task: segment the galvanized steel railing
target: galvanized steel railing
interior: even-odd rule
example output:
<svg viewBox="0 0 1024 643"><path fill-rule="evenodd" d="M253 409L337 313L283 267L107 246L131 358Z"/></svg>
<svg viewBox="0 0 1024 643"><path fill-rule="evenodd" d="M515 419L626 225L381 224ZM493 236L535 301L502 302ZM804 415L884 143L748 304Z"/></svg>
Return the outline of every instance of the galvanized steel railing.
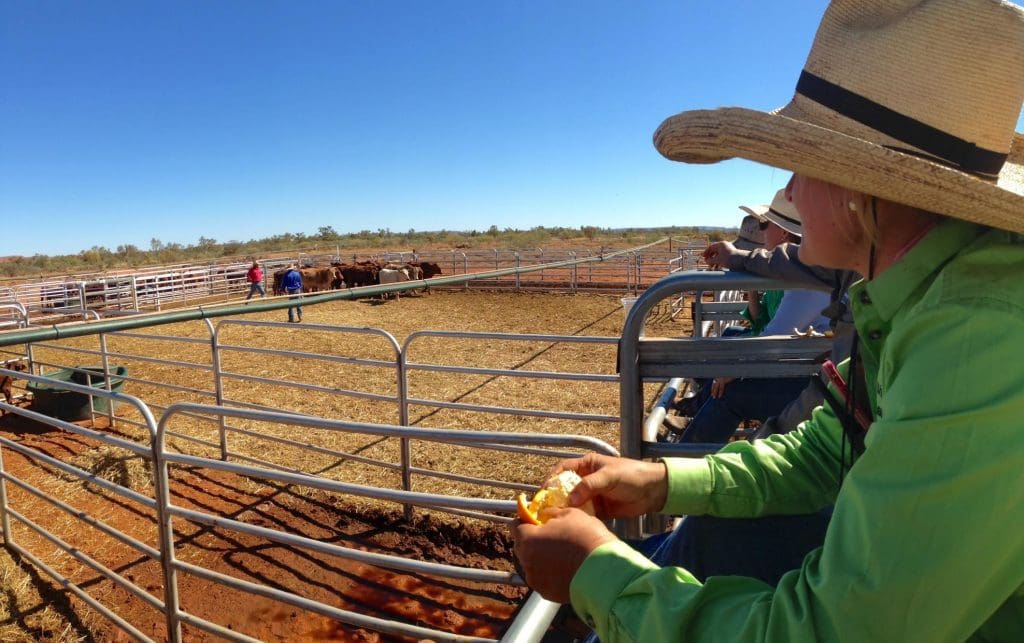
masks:
<svg viewBox="0 0 1024 643"><path fill-rule="evenodd" d="M511 500L476 500L410 492L413 475L445 478L462 483L489 486L510 491L530 491L533 486L416 467L409 456L410 440L428 440L472 445L476 448L560 458L576 456L588 450L615 454L615 449L597 439L577 436L408 428L408 404L454 408L469 412L501 412L527 416L615 423L617 416L455 403L407 396L407 371L437 371L562 381L573 380L616 383L617 375L466 367L410 362L405 358L411 346L429 336L444 341L519 341L611 345L617 338L541 335L521 336L493 333L419 332L408 338L403 346L383 330L304 324L303 331L370 334L381 338L394 354L393 360L376 360L251 347L224 342L220 333L228 328L294 327L282 322L225 320L216 325L205 319L210 339L128 331L98 334L98 349L44 344L28 345L28 354L41 354L41 347L99 359L108 373L111 361L135 360L159 366L187 367L210 379L206 387L184 386L128 374L123 378L130 383L164 387L173 392L196 394L219 405L174 404L167 407L159 425L159 453L152 457L159 463L205 467L282 482L300 483L323 490L354 493L401 503L408 516L416 505L480 519L497 520L514 510ZM359 424L279 412L227 396L225 382L233 381L261 385L261 378L223 369L222 355L248 350L279 359L318 359L347 364L354 363L395 370L395 396L331 388L333 394L370 397L395 405L398 425ZM388 491L348 485L230 450L229 435L233 432L285 443L341 460L350 459L402 472L402 490ZM298 440L266 435L233 424L229 419L248 419L357 432L401 440L403 454L399 462L382 462ZM248 638L180 611L173 574L183 570L214 581L224 581L218 573L176 561L166 562L173 530L161 527L161 543L144 551L150 556L163 551L168 608L148 594L139 598L166 612L169 631L176 632L182 622L240 641ZM210 364L110 351L107 338L120 336L169 344L163 354L181 353L172 347L209 345ZM244 526L164 503L160 498L142 500L134 498L155 511L158 504L168 526L173 516L205 524L226 526L281 542L310 545L285 534L273 533L256 526ZM514 635L538 640L557 607L534 596L523 607ZM169 429L168 418L186 415L214 421L221 439L215 443ZM427 633L401 624L386 624L321 605L313 611L360 626L374 626L382 631L422 637ZM220 460L166 451L163 440L171 435L218 450ZM146 436L153 433L153 418L147 407L136 420L119 415L116 422L142 427ZM235 579L226 582L233 587L281 599L276 591ZM108 491L113 484L72 467L53 464L67 474L86 477ZM69 383L66 388L121 400L135 398ZM27 557L62 583L71 582L30 552ZM63 428L68 424L4 405L29 418ZM40 532L47 531L13 508L6 514ZM85 556L89 555L52 535L41 534L58 547ZM139 454L151 450L129 441L112 441ZM24 454L25 446L0 441L0 466L4 447ZM36 360L34 367L67 367L50 356L49 361ZM136 637L138 629L116 617L110 620ZM156 464L157 485L167 489L170 481ZM300 390L325 390L317 385L295 382L286 384ZM85 515L82 519L106 533L112 529ZM289 603L308 608L307 598L287 597ZM469 640L431 632L433 640ZM94 432L76 426L75 433L91 436ZM29 375L28 381L45 381L41 376ZM62 509L73 515L82 515L66 505ZM112 611L99 605L100 612L108 616ZM96 598L82 598L95 607ZM24 483L4 478L23 489ZM104 575L102 562L94 561ZM138 596L138 587L127 590ZM146 406L136 401L133 409Z"/></svg>
<svg viewBox="0 0 1024 643"><path fill-rule="evenodd" d="M181 506L172 502L170 466L210 469L262 480L398 503L406 507L419 506L503 522L514 512L514 502L381 488L336 481L305 473L243 464L173 452L166 447L171 419L184 415L218 421L223 426L225 417L410 440L434 441L485 449L500 447L540 448L556 458L569 449L615 454L617 450L599 440L582 436L428 429L349 422L292 414L194 404L172 404L157 423L143 402L132 396L62 381L63 388L131 405L145 420L149 443L130 441L0 402L0 407L27 418L139 456L152 464L153 497L136 492L14 441L0 437L0 521L6 546L24 557L130 635L142 641L154 640L18 541L12 529L12 521L23 525L53 546L164 614L168 641L180 642L182 622L233 641L251 641L255 639L182 610L176 575L183 572L242 591L270 598L353 625L389 634L442 641L481 642L489 639L459 635L344 610L294 593L251 582L175 558L174 518L234 531L274 542L391 569L456 579L522 585L522 579L512 572L461 567L357 550ZM155 544L144 542L56 498L3 468L6 452L13 452L85 481L149 511L154 528ZM103 563L101 553L89 551L90 542L69 543L17 509L8 493L8 483L149 558L160 561L163 575L163 598L158 597ZM528 599L507 640L539 640L558 607L534 596ZM31 382L47 382L43 376L19 374ZM0 368L0 374L13 374Z"/></svg>
<svg viewBox="0 0 1024 643"><path fill-rule="evenodd" d="M689 271L670 275L649 288L640 296L627 315L619 350L620 396L620 449L624 457L639 458L701 456L716 451L721 445L659 443L643 430L643 382L662 381L680 377L787 377L808 376L818 371L821 359L831 350L832 338L761 337L740 339L702 338L662 338L643 336L646 315L661 301L685 292L694 292L695 305L694 330L700 327L703 292L784 289L792 284L739 272ZM641 521L621 523L620 535L637 538L642 532Z"/></svg>

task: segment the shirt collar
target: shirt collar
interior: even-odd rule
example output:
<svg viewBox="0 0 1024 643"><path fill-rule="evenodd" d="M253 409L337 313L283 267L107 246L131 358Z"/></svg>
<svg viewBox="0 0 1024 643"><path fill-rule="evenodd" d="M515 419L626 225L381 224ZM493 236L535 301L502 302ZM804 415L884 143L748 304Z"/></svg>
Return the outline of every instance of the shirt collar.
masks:
<svg viewBox="0 0 1024 643"><path fill-rule="evenodd" d="M906 301L908 294L913 292L928 278L951 258L970 244L986 228L964 221L945 217L928 234L882 274L869 282L862 281L859 285L866 290L881 319L889 320Z"/></svg>

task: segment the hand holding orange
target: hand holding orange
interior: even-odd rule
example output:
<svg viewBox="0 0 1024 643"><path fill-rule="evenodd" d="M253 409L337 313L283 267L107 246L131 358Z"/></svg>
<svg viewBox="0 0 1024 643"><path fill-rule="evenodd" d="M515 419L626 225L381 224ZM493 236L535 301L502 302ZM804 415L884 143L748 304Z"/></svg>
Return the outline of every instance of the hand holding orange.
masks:
<svg viewBox="0 0 1024 643"><path fill-rule="evenodd" d="M541 517L541 512L548 508L563 508L568 506L568 496L582 478L572 470L563 471L547 480L544 485L534 496L532 500L527 501L525 493L518 494L517 503L517 514L522 521L530 524L541 525L546 521ZM592 501L588 501L578 508L591 515L597 515Z"/></svg>

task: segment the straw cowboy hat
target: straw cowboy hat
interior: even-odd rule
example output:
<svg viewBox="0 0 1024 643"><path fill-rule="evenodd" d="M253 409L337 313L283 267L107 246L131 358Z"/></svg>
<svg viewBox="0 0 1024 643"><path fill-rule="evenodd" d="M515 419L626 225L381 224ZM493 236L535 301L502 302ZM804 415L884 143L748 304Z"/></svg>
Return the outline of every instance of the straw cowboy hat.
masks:
<svg viewBox="0 0 1024 643"><path fill-rule="evenodd" d="M834 0L827 8L790 104L770 114L737 107L684 112L665 120L653 136L656 148L669 160L706 164L739 157L786 169L884 199L999 228L1024 232L1024 136L1014 131L1024 96L1024 9L1001 0Z"/></svg>
<svg viewBox="0 0 1024 643"><path fill-rule="evenodd" d="M732 243L736 248L744 250L752 250L764 246L764 234L760 226L765 219L744 206L740 208L750 213L743 218L737 238ZM754 206L759 208L763 206Z"/></svg>
<svg viewBox="0 0 1024 643"><path fill-rule="evenodd" d="M774 197L771 205L747 206L740 206L740 209L759 219L770 221L786 231L797 236L802 236L802 222L799 213L794 204L785 197L785 190L779 190Z"/></svg>

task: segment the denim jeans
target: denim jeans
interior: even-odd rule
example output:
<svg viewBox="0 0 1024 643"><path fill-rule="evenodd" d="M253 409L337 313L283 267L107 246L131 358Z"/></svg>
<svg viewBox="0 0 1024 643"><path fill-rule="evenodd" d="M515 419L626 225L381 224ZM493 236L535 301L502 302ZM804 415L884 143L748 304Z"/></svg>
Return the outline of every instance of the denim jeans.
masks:
<svg viewBox="0 0 1024 643"><path fill-rule="evenodd" d="M831 507L818 513L787 516L769 516L757 518L720 518L709 516L688 516L671 532L650 537L638 544L637 549L662 566L682 566L703 583L710 576L732 575L754 577L774 587L784 574L800 567L807 554L823 544L832 511Z"/></svg>
<svg viewBox="0 0 1024 643"><path fill-rule="evenodd" d="M785 573L800 568L806 555L823 544L832 511L831 507L814 514L752 518L719 518L708 516L688 516L672 531L650 537L630 545L660 566L675 566L685 568L702 583L712 576L742 576L756 578L774 587ZM590 643L599 641L595 633L584 639Z"/></svg>
<svg viewBox="0 0 1024 643"><path fill-rule="evenodd" d="M809 385L808 377L795 378L743 378L734 380L728 384L722 397L716 398L710 396L710 380L702 380L698 400L694 406L698 409L679 441L686 443L726 443L742 420L764 420L779 413Z"/></svg>
<svg viewBox="0 0 1024 643"><path fill-rule="evenodd" d="M300 304L297 304L293 307L288 307L288 316L289 322L295 321L293 314L293 310L297 316L298 320L301 321L302 317L302 308ZM286 289L286 294L291 295L297 295L289 297L289 299L296 300L301 300L301 296L296 296L301 294L301 289Z"/></svg>
<svg viewBox="0 0 1024 643"><path fill-rule="evenodd" d="M262 298L266 296L264 287L262 283L258 282L251 282L249 292L246 298L246 302L253 297L252 296L258 292Z"/></svg>

